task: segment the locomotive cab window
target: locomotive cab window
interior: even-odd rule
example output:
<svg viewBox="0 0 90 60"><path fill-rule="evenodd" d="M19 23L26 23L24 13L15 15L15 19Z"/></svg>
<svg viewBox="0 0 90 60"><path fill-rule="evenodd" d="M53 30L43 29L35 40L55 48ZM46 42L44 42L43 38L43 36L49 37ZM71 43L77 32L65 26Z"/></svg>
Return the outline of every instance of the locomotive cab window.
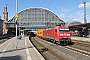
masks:
<svg viewBox="0 0 90 60"><path fill-rule="evenodd" d="M58 31L65 32L69 32L69 29L67 28L60 28L60 30Z"/></svg>

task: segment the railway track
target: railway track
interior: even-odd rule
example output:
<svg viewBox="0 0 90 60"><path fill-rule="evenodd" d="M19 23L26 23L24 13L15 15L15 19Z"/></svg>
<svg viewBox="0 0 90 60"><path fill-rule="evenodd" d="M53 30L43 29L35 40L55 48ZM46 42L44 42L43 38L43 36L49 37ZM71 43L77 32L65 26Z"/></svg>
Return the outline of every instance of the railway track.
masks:
<svg viewBox="0 0 90 60"><path fill-rule="evenodd" d="M46 45L46 44L41 42L34 38L32 38L31 41L38 50L44 57L46 60L66 60L63 58L58 54L53 51L55 50L52 50L50 46ZM37 44L38 42L38 46Z"/></svg>
<svg viewBox="0 0 90 60"><path fill-rule="evenodd" d="M69 47L71 47L76 48L82 50L89 52L90 52L90 42L80 41L76 40L78 41L74 40L73 41L75 44Z"/></svg>
<svg viewBox="0 0 90 60"><path fill-rule="evenodd" d="M85 41L73 40L72 41L78 45L85 46L86 47L90 47L90 42Z"/></svg>
<svg viewBox="0 0 90 60"><path fill-rule="evenodd" d="M78 59L78 60L83 60L84 59L85 60L85 59L88 59L88 57L90 57L90 52L88 52L87 50L82 49L75 47L75 45L72 46L60 46L60 45L57 45L50 42L48 42L41 39L41 40L38 38L35 37L35 38L33 38L33 42L34 40L38 42L38 44L40 44L40 46L42 46L42 47L39 47L39 49L37 48L41 53L43 55L43 53L45 58L47 58L47 60L54 59L55 58L55 60L58 60L59 59L59 60L65 60L66 59L66 60L77 60ZM76 57L74 56L74 53L75 53L83 57L86 57L82 59L81 58L79 59L79 57ZM70 56L68 52L66 52L68 50L68 51L71 51L72 54ZM53 56L50 56L50 57L46 55L50 54L50 55L53 55ZM48 54L45 54L46 51ZM62 48L64 49L61 51ZM65 51L63 51L65 49ZM52 58L52 57L54 57L54 58ZM73 52L75 52L73 53ZM43 43L42 43L43 42ZM35 43L34 43L35 44ZM60 48L61 48L61 49ZM48 51L48 52L47 51ZM51 57L51 58L50 57ZM56 58L55 57L56 57ZM49 59L50 58L50 59Z"/></svg>
<svg viewBox="0 0 90 60"><path fill-rule="evenodd" d="M66 48L73 51L81 54L86 56L90 56L90 52L77 48L68 46L64 47Z"/></svg>

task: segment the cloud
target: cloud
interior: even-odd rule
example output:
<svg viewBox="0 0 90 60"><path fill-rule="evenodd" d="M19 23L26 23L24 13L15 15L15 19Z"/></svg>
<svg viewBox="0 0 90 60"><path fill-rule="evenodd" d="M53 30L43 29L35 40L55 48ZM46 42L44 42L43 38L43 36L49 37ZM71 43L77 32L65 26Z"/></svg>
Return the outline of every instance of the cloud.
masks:
<svg viewBox="0 0 90 60"><path fill-rule="evenodd" d="M71 11L62 7L59 7L54 9L59 9L63 12L67 12Z"/></svg>
<svg viewBox="0 0 90 60"><path fill-rule="evenodd" d="M60 14L60 18L62 18L62 20L65 16L65 14Z"/></svg>
<svg viewBox="0 0 90 60"><path fill-rule="evenodd" d="M78 12L77 15L78 13L78 17L83 17L84 15L84 13L82 13Z"/></svg>
<svg viewBox="0 0 90 60"><path fill-rule="evenodd" d="M90 3L88 3L87 2L86 7L89 7L90 9Z"/></svg>
<svg viewBox="0 0 90 60"><path fill-rule="evenodd" d="M71 19L73 20L76 21L80 21L76 18Z"/></svg>
<svg viewBox="0 0 90 60"><path fill-rule="evenodd" d="M70 11L62 8L62 12L68 12Z"/></svg>
<svg viewBox="0 0 90 60"><path fill-rule="evenodd" d="M84 4L80 4L79 3L78 8L84 8ZM86 5L87 8L90 8L90 2L87 2Z"/></svg>
<svg viewBox="0 0 90 60"><path fill-rule="evenodd" d="M80 4L79 3L78 8L83 8L84 6L84 4Z"/></svg>

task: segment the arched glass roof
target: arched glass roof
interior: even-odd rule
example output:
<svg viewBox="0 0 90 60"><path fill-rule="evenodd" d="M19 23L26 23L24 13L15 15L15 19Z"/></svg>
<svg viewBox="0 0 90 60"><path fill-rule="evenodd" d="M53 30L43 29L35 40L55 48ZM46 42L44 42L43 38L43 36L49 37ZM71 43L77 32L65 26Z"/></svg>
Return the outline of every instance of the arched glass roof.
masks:
<svg viewBox="0 0 90 60"><path fill-rule="evenodd" d="M68 26L72 26L81 24L81 22L72 20L69 21L65 24Z"/></svg>
<svg viewBox="0 0 90 60"><path fill-rule="evenodd" d="M24 10L23 10L18 13L20 18L19 17L17 21L18 23L18 27L22 27L20 28L24 27L29 29L30 28L45 28L54 26L61 23L64 23L64 21L59 18L56 14L53 14L55 13L47 9L43 8L29 8ZM7 22L9 23L14 23L15 22L15 18L12 18L12 19ZM8 27L15 27L15 25L11 24L9 24Z"/></svg>

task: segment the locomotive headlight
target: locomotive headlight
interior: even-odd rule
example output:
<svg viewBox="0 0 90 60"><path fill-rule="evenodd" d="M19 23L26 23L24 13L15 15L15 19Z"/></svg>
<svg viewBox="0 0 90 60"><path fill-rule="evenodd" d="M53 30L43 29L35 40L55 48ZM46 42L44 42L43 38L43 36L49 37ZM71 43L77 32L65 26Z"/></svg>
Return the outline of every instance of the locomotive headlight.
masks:
<svg viewBox="0 0 90 60"><path fill-rule="evenodd" d="M63 36L63 34L60 34L60 36Z"/></svg>
<svg viewBox="0 0 90 60"><path fill-rule="evenodd" d="M67 36L70 36L70 34L67 34Z"/></svg>

